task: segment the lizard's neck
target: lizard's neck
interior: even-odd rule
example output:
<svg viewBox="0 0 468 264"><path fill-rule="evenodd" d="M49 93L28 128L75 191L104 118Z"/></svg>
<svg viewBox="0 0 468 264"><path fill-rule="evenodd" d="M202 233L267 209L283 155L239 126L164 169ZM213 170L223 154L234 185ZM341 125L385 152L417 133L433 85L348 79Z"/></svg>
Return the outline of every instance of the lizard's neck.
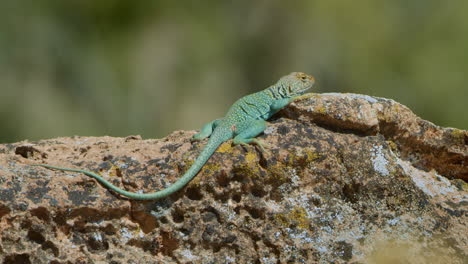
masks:
<svg viewBox="0 0 468 264"><path fill-rule="evenodd" d="M275 84L271 86L264 90L269 96L275 100L277 100L282 99L288 97L284 94L283 94L284 89L282 84Z"/></svg>

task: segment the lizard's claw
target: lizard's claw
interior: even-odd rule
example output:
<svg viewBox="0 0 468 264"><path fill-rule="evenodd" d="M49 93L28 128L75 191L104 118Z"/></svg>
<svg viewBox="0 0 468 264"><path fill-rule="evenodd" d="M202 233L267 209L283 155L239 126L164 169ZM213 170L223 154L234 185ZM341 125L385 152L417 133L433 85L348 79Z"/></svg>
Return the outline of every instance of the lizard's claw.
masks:
<svg viewBox="0 0 468 264"><path fill-rule="evenodd" d="M256 139L255 138L252 142L256 144L264 154L268 154L270 152L266 149L268 148L271 148L271 145L262 141Z"/></svg>

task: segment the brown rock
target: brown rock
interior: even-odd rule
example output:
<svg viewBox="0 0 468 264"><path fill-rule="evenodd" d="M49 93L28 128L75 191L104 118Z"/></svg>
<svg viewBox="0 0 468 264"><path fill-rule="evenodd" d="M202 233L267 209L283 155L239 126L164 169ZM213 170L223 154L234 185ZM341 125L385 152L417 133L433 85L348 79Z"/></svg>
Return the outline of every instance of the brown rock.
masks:
<svg viewBox="0 0 468 264"><path fill-rule="evenodd" d="M196 178L184 189L165 199L154 201L132 201L114 194L100 185L93 179L79 173L63 172L28 166L33 163L45 163L58 166L80 168L97 172L125 190L150 192L169 186L190 166L206 142L190 143L191 132L178 131L161 140L143 140L138 135L125 138L101 137L75 137L0 145L0 263L332 263L444 263L464 263L468 257L467 220L468 196L468 132L451 128L442 128L416 117L408 108L391 100L352 94L321 94L293 104L278 114L264 135L259 137L270 145L269 153L260 153L255 146L231 146L230 142L223 144L208 162Z"/></svg>

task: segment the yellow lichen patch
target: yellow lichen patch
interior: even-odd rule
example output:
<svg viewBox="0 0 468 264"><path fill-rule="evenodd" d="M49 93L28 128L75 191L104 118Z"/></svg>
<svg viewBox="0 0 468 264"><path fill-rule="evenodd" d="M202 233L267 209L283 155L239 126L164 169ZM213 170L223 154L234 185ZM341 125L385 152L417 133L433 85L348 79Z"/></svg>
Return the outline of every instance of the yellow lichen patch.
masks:
<svg viewBox="0 0 468 264"><path fill-rule="evenodd" d="M326 114L327 112L325 107L323 106L318 106L314 108L314 111L321 114Z"/></svg>
<svg viewBox="0 0 468 264"><path fill-rule="evenodd" d="M286 183L291 182L292 172L296 169L300 169L295 171L301 171L308 166L313 162L323 156L321 154L317 153L310 149L305 149L300 153L289 153L283 161L273 164L269 164L267 170L268 172L266 180L265 178L265 183L270 184L275 188L281 185ZM301 177L301 174L297 176Z"/></svg>
<svg viewBox="0 0 468 264"><path fill-rule="evenodd" d="M310 163L322 157L321 156L321 155L315 152L310 149L304 149L303 154L307 155L306 156L306 162L309 163Z"/></svg>
<svg viewBox="0 0 468 264"><path fill-rule="evenodd" d="M285 162L287 166L298 167L304 168L305 167L314 161L320 158L322 156L310 149L304 149L299 153L290 153L287 158Z"/></svg>
<svg viewBox="0 0 468 264"><path fill-rule="evenodd" d="M110 177L119 176L120 172L120 168L118 166L114 165L112 165L110 169L108 171L108 176Z"/></svg>
<svg viewBox="0 0 468 264"><path fill-rule="evenodd" d="M195 160L190 159L186 158L183 159L185 166L184 164L184 169L186 170L192 166L195 161Z"/></svg>
<svg viewBox="0 0 468 264"><path fill-rule="evenodd" d="M289 227L291 223L290 222L290 218L289 220L285 214L277 214L277 216L276 214L274 218L276 222L276 223L284 227Z"/></svg>
<svg viewBox="0 0 468 264"><path fill-rule="evenodd" d="M198 174L197 176L196 176L190 181L189 186L193 187L197 187L200 186L201 178L201 176L200 178Z"/></svg>
<svg viewBox="0 0 468 264"><path fill-rule="evenodd" d="M305 208L299 207L295 207L290 211L288 212L283 214L279 214L275 215L275 219L277 223L285 227L288 227L295 226L302 229L308 229L309 225L310 225L310 221L307 217L307 213Z"/></svg>
<svg viewBox="0 0 468 264"><path fill-rule="evenodd" d="M254 179L259 177L261 174L259 166L253 165L254 164L245 163L233 169L234 173L236 174L240 174L244 176L246 178Z"/></svg>
<svg viewBox="0 0 468 264"><path fill-rule="evenodd" d="M451 133L452 135L457 137L461 137L465 135L465 132L462 130L454 128L450 129L452 130Z"/></svg>
<svg viewBox="0 0 468 264"><path fill-rule="evenodd" d="M141 225L137 225L134 231L135 236L139 236L142 231L141 227L139 226Z"/></svg>
<svg viewBox="0 0 468 264"><path fill-rule="evenodd" d="M464 144L465 138L465 131L459 129L453 128L452 128L450 132L451 135L455 142L459 144Z"/></svg>
<svg viewBox="0 0 468 264"><path fill-rule="evenodd" d="M202 171L204 171L209 170L211 173L219 171L221 168L221 166L217 163L207 163L203 166Z"/></svg>
<svg viewBox="0 0 468 264"><path fill-rule="evenodd" d="M255 161L257 157L258 156L254 153L249 151L246 155L245 158L247 162L247 163L251 163Z"/></svg>
<svg viewBox="0 0 468 264"><path fill-rule="evenodd" d="M225 142L218 148L217 152L222 153L228 152L231 151L232 147L230 142Z"/></svg>
<svg viewBox="0 0 468 264"><path fill-rule="evenodd" d="M273 185L274 189L275 188L291 180L288 176L289 175L287 167L284 164L278 163L277 164L268 166L268 178L266 179L266 183L269 184Z"/></svg>
<svg viewBox="0 0 468 264"><path fill-rule="evenodd" d="M297 222L297 226L300 228L305 229L309 227L310 221L307 217L307 213L305 209L301 207L296 207L290 212L290 216L292 220Z"/></svg>
<svg viewBox="0 0 468 264"><path fill-rule="evenodd" d="M386 141L388 145L392 151L397 151L398 149L398 145L393 141Z"/></svg>
<svg viewBox="0 0 468 264"><path fill-rule="evenodd" d="M196 186L200 185L200 180L201 182L202 177L200 177L200 174L208 175L209 176L221 170L221 166L219 164L215 163L206 163L202 168L199 174L192 179L190 183L191 186ZM187 170L190 166L192 165L188 166L187 165Z"/></svg>

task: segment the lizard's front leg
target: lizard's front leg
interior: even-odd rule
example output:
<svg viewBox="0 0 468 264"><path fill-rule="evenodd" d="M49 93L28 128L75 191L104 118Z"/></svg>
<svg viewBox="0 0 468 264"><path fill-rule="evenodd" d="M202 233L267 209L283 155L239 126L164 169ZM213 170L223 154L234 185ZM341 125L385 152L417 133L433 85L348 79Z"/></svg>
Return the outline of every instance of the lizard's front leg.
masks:
<svg viewBox="0 0 468 264"><path fill-rule="evenodd" d="M312 97L314 95L310 93L290 98L284 98L276 100L270 105L270 111L264 116L266 120L267 119L268 119L283 108L292 102L298 100L300 100Z"/></svg>
<svg viewBox="0 0 468 264"><path fill-rule="evenodd" d="M221 118L212 121L204 125L201 129L199 133L194 135L192 138L192 140L201 140L210 136L215 128L217 127L222 120Z"/></svg>
<svg viewBox="0 0 468 264"><path fill-rule="evenodd" d="M275 100L270 106L270 111L263 116L262 119L263 117L266 121L268 119L291 102L292 102L294 98L282 98L284 99Z"/></svg>
<svg viewBox="0 0 468 264"><path fill-rule="evenodd" d="M246 144L255 143L260 147L263 152L267 152L264 148L268 145L262 142L255 138L265 130L267 126L267 122L264 120L250 120L237 125L236 124L235 136L233 142L235 145L240 144Z"/></svg>

